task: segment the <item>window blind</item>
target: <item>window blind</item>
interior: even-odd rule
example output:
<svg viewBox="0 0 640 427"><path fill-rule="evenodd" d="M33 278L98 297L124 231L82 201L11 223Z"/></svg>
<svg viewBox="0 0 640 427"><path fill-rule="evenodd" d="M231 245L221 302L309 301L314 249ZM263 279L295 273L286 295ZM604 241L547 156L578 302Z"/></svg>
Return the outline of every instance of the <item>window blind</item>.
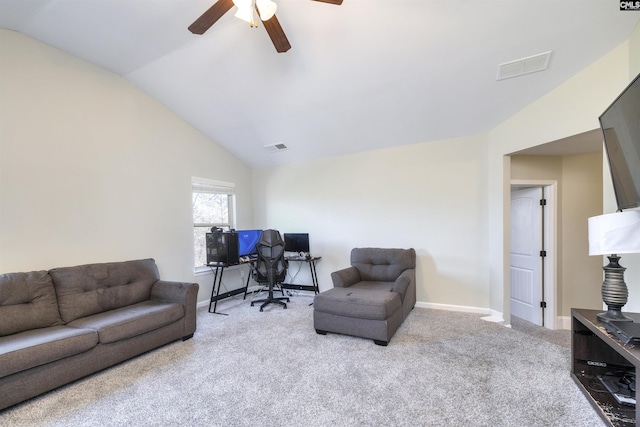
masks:
<svg viewBox="0 0 640 427"><path fill-rule="evenodd" d="M203 178L192 177L192 191L196 192L235 195L235 184L226 182L220 181L211 180Z"/></svg>

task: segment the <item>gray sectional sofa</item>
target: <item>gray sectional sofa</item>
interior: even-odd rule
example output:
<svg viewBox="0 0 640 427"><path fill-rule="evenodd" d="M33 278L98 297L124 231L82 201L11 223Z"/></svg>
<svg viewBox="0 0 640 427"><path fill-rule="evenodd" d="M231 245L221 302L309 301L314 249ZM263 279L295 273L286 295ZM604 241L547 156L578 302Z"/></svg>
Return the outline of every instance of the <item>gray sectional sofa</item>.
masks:
<svg viewBox="0 0 640 427"><path fill-rule="evenodd" d="M28 399L173 341L192 337L196 328L197 283L161 281L154 259L130 261L92 264L41 271L0 274L0 410Z"/></svg>

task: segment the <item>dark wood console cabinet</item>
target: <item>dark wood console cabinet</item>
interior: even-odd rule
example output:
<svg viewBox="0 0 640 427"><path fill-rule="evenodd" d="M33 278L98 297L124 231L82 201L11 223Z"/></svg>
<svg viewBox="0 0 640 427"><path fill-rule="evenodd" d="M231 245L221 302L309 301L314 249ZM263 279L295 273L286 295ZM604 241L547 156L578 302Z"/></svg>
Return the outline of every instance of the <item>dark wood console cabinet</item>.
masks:
<svg viewBox="0 0 640 427"><path fill-rule="evenodd" d="M572 309L572 325L571 376L605 422L612 426L634 426L640 423L639 412L634 406L620 405L598 380L597 375L619 370L631 371L635 373L640 365L640 348L633 345L625 345L617 338L607 332L603 323L598 320L596 316L601 310ZM640 324L640 313L625 313L628 316Z"/></svg>

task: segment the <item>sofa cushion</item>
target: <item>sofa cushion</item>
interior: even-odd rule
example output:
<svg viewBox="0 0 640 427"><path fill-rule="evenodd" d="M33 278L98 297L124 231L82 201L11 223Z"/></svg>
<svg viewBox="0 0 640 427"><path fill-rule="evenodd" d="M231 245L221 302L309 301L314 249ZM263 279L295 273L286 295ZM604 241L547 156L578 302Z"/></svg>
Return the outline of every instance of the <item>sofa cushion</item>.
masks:
<svg viewBox="0 0 640 427"><path fill-rule="evenodd" d="M83 265L74 267L57 268L50 271L58 301L60 315L63 321L68 323L76 319L134 304L149 299L152 285L159 280L159 272L153 259Z"/></svg>
<svg viewBox="0 0 640 427"><path fill-rule="evenodd" d="M321 312L337 315L355 318L377 320L385 320L391 317L395 312L401 308L401 299L399 294L395 292L389 292L389 289L368 289L349 287L347 288L333 288L316 295L314 299L314 310Z"/></svg>
<svg viewBox="0 0 640 427"><path fill-rule="evenodd" d="M0 274L0 336L5 336L32 329L49 327L62 324L58 309L56 297L51 278L46 271L35 271L31 272Z"/></svg>
<svg viewBox="0 0 640 427"><path fill-rule="evenodd" d="M65 326L55 326L47 328L35 329L0 338L0 378L9 375L74 355L91 349L98 344L98 336L96 331L88 329L78 329Z"/></svg>
<svg viewBox="0 0 640 427"><path fill-rule="evenodd" d="M76 328L89 328L97 331L100 343L109 343L137 336L174 322L184 317L184 309L181 304L173 303L166 303L149 300L133 305L97 314L76 320L67 325Z"/></svg>

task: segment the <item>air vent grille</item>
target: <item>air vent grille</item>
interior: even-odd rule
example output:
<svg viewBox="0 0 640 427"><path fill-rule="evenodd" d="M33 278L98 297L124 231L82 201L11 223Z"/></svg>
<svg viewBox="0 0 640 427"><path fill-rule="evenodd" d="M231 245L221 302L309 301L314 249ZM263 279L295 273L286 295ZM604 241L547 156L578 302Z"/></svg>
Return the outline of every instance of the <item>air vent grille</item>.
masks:
<svg viewBox="0 0 640 427"><path fill-rule="evenodd" d="M548 51L540 54L500 64L498 68L496 80L501 80L519 76L535 72L542 71L547 69L552 51Z"/></svg>
<svg viewBox="0 0 640 427"><path fill-rule="evenodd" d="M273 153L283 151L288 149L287 145L282 142L281 142L273 144L264 146L264 147L268 152Z"/></svg>

